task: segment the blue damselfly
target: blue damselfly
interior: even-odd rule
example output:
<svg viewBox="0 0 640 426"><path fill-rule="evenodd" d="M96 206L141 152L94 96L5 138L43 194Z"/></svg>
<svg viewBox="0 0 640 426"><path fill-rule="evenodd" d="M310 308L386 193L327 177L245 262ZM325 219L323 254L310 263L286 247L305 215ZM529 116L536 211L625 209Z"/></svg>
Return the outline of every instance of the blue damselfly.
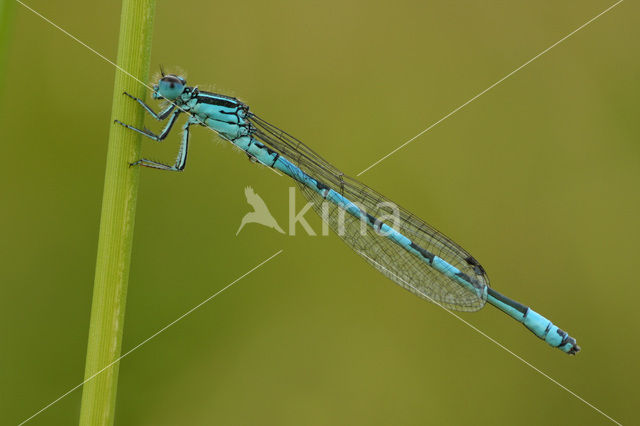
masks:
<svg viewBox="0 0 640 426"><path fill-rule="evenodd" d="M189 117L184 125L179 153L173 166L145 159L141 159L131 164L172 171L184 170L187 158L190 125L199 125L208 127L248 155L250 159L277 170L293 178L314 208L341 238L372 265L400 286L421 297L449 309L463 311L477 311L488 302L523 324L531 331L550 345L570 354L576 354L580 349L575 340L544 317L529 308L502 295L490 287L487 274L479 262L460 246L420 219L363 184L341 172L297 139L249 111L249 107L235 98L203 91L188 85L182 76L163 73L153 92L153 99L166 99L170 104L158 114L141 100L129 95L157 120L170 119L159 135L145 129L138 129L116 120L117 123L157 141L165 139L181 113L187 113Z"/></svg>

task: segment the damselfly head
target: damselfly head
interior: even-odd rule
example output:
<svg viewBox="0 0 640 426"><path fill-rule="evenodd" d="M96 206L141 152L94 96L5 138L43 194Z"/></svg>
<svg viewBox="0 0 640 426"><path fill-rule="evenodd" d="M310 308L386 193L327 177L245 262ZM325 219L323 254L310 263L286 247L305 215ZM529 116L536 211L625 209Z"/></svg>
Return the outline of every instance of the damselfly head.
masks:
<svg viewBox="0 0 640 426"><path fill-rule="evenodd" d="M154 90L153 97L157 99L162 98L169 100L175 100L183 93L186 87L186 80L180 76L172 74L168 74L162 76L157 85L154 85Z"/></svg>

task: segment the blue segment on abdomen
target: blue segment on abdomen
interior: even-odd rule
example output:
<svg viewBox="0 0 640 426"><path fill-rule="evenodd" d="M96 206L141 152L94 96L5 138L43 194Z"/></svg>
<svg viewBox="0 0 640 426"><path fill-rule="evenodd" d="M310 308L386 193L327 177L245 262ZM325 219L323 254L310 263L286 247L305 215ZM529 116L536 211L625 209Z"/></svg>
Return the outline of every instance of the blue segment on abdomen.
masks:
<svg viewBox="0 0 640 426"><path fill-rule="evenodd" d="M282 172L296 180L302 183L311 189L315 191L324 197L324 193L320 188L317 181L309 176L296 166L284 157L280 156L277 160L273 165L274 168Z"/></svg>
<svg viewBox="0 0 640 426"><path fill-rule="evenodd" d="M521 310L514 307L496 297L490 293L487 298L487 301L518 321L522 323L532 332L537 336L545 341L551 346L556 347L570 354L574 347L575 342L571 342L567 333L557 327L549 320L528 307L521 306ZM499 298L504 296L498 294ZM491 290L494 294L496 290Z"/></svg>
<svg viewBox="0 0 640 426"><path fill-rule="evenodd" d="M524 325L535 334L542 339L543 339L550 345L556 347L560 346L567 334L563 332L548 319L529 308L524 318Z"/></svg>

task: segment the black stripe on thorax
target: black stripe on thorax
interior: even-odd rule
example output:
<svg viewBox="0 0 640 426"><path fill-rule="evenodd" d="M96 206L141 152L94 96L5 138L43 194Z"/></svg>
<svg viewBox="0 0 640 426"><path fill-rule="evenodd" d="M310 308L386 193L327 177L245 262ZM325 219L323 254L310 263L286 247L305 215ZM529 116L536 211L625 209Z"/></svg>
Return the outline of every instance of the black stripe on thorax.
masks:
<svg viewBox="0 0 640 426"><path fill-rule="evenodd" d="M199 92L197 98L198 103L208 104L222 106L232 108L240 106L241 104L240 102L232 98L228 98L218 95L212 94L205 92Z"/></svg>

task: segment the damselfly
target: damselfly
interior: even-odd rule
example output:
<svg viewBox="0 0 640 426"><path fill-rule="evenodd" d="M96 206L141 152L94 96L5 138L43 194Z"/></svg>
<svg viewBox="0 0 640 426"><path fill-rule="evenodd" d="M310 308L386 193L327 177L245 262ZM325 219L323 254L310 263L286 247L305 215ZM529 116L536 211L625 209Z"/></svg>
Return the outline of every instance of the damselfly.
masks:
<svg viewBox="0 0 640 426"><path fill-rule="evenodd" d="M158 114L142 100L125 93L136 101L157 120L170 119L164 129L158 134L117 122L156 141L165 139L181 113L187 113L189 117L184 125L179 153L173 166L145 159L141 159L131 164L172 171L182 171L186 165L190 126L199 125L208 127L248 155L250 159L277 170L294 179L302 192L321 216L344 241L376 268L400 286L421 297L448 309L464 311L477 311L488 302L523 324L531 331L550 345L570 354L576 354L580 349L575 340L544 317L529 308L502 295L490 287L487 274L478 261L457 244L418 218L368 187L341 172L297 139L250 112L249 107L233 97L202 91L188 85L182 76L163 73L153 92L153 99L166 99L170 104Z"/></svg>

